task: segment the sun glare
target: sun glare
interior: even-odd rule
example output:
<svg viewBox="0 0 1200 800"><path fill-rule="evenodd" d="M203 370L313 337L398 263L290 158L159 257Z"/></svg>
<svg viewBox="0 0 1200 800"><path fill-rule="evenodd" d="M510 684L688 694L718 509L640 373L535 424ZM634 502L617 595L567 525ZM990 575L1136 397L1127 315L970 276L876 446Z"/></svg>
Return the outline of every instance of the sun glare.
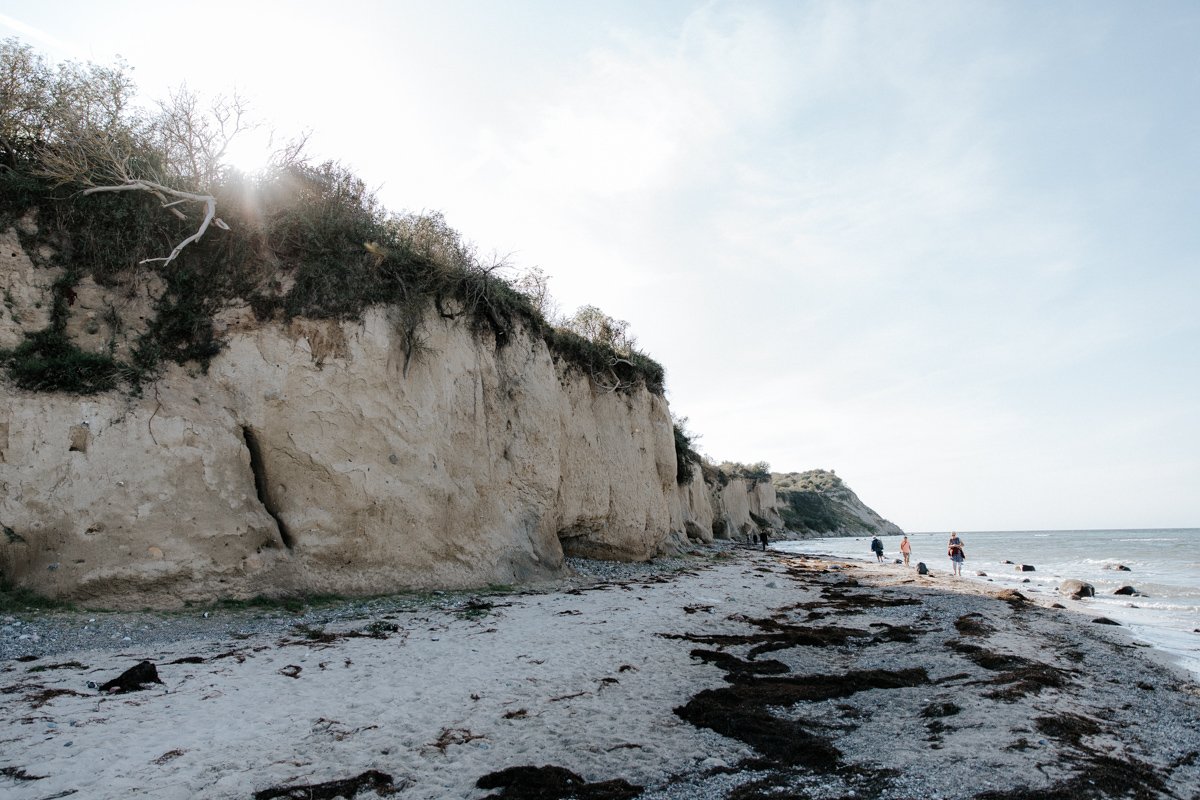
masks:
<svg viewBox="0 0 1200 800"><path fill-rule="evenodd" d="M274 150L270 136L266 131L256 130L245 131L232 141L222 159L223 163L247 175L255 175L266 169L270 164Z"/></svg>

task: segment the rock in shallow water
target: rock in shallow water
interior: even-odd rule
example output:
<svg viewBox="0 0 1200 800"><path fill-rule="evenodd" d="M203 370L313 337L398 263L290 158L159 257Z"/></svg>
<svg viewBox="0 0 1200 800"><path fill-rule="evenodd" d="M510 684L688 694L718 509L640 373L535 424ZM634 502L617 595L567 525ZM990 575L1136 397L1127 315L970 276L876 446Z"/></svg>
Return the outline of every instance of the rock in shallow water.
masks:
<svg viewBox="0 0 1200 800"><path fill-rule="evenodd" d="M1095 597L1095 589L1092 584L1079 580L1071 579L1063 582L1059 588L1059 593L1065 595L1069 596L1074 599L1079 599L1085 597Z"/></svg>

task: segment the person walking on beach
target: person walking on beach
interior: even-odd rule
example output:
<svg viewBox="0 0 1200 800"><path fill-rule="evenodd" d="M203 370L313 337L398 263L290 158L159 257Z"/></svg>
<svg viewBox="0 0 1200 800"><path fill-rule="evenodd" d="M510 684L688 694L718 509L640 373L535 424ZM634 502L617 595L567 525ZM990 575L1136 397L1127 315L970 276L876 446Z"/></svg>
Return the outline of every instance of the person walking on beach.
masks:
<svg viewBox="0 0 1200 800"><path fill-rule="evenodd" d="M767 549L768 539L769 541L769 534L766 528L760 528L759 536L761 543L763 552Z"/></svg>
<svg viewBox="0 0 1200 800"><path fill-rule="evenodd" d="M903 562L905 566L909 566L909 560L911 552L911 545L906 534L902 540L899 546L900 551L903 557Z"/></svg>
<svg viewBox="0 0 1200 800"><path fill-rule="evenodd" d="M882 563L884 550L882 542L878 537L874 537L871 542L870 549L876 554L878 563Z"/></svg>
<svg viewBox="0 0 1200 800"><path fill-rule="evenodd" d="M961 576L962 564L965 560L965 551L961 540L956 532L952 532L948 544L948 554L952 563L953 574L957 576Z"/></svg>

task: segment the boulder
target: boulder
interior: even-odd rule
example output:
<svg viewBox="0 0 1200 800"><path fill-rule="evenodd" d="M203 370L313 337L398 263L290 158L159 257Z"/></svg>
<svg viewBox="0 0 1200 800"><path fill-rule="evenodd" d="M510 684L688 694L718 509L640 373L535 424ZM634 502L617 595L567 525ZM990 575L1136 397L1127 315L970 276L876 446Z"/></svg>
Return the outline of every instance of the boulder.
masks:
<svg viewBox="0 0 1200 800"><path fill-rule="evenodd" d="M1120 626L1120 623L1105 617L1100 617L1092 620L1093 623L1100 624L1115 626Z"/></svg>
<svg viewBox="0 0 1200 800"><path fill-rule="evenodd" d="M930 572L924 562L918 562L917 566L917 570L919 575L926 575Z"/></svg>
<svg viewBox="0 0 1200 800"><path fill-rule="evenodd" d="M1095 597L1095 588L1092 584L1082 581L1074 579L1063 581L1059 588L1059 593L1070 597L1073 599L1079 599L1085 597Z"/></svg>
<svg viewBox="0 0 1200 800"><path fill-rule="evenodd" d="M100 692L116 694L132 692L147 689L149 684L163 684L157 673L155 665L149 661L142 661L128 669L119 676L105 683L98 687Z"/></svg>
<svg viewBox="0 0 1200 800"><path fill-rule="evenodd" d="M1025 572L1030 572L1035 571L1035 567L1033 565L1021 564L1016 566L1016 571Z"/></svg>
<svg viewBox="0 0 1200 800"><path fill-rule="evenodd" d="M1142 595L1132 586L1127 585L1119 588L1113 592L1114 595L1131 596L1138 596Z"/></svg>

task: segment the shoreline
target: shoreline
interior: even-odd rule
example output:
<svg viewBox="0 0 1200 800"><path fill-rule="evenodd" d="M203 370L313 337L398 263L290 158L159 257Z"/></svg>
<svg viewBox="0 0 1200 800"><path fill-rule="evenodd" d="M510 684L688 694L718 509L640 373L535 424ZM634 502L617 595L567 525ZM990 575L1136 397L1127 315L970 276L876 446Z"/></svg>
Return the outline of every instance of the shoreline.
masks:
<svg viewBox="0 0 1200 800"><path fill-rule="evenodd" d="M1030 556L1020 545L998 550L993 542L987 542L988 553L981 559L977 555L982 548L978 539L972 539L973 557L960 580L994 589L1017 589L1042 606L1057 604L1090 619L1105 617L1117 623L1136 641L1152 646L1157 654L1164 654L1171 663L1189 672L1194 680L1200 680L1200 634L1196 588L1180 585L1178 577L1158 575L1148 577L1140 568L1120 570L1116 565L1136 562L1140 555L1127 553L1123 557L1090 558L1078 564L1044 563L1045 552ZM829 558L842 558L863 566L876 566L874 559L833 547L809 548L812 542L787 542L780 549L799 554L819 552ZM1062 584L1073 580L1095 586L1095 596L1073 597L1063 593ZM930 563L931 575L946 577L949 572L945 559L935 557ZM993 532L1007 537L1032 534L1040 538L1057 532ZM1120 596L1114 590L1132 584L1137 587L1131 596ZM1036 564L1036 571L1011 571L1020 563ZM889 565L897 558L893 541L884 561ZM847 541L861 542L864 551L869 537L847 537ZM1135 532L1112 530L1084 532L1114 534ZM1160 529L1144 529L1137 532L1161 533ZM929 559L923 552L914 562ZM831 544L840 540L825 540Z"/></svg>
<svg viewBox="0 0 1200 800"><path fill-rule="evenodd" d="M30 661L0 660L0 687L7 711L0 718L0 787L15 800L37 800L73 790L86 797L269 797L272 790L325 787L369 798L385 784L403 798L523 797L521 787L563 785L582 797L705 798L795 796L1017 800L1093 786L1093 796L1193 797L1200 793L1200 692L1194 680L1129 641L1127 633L977 585L953 585L946 575L927 580L883 566L718 545L675 566L549 588L465 598L406 609L367 606L346 617L250 632L54 652ZM92 689L142 660L152 661L162 682L137 693L106 695Z"/></svg>

